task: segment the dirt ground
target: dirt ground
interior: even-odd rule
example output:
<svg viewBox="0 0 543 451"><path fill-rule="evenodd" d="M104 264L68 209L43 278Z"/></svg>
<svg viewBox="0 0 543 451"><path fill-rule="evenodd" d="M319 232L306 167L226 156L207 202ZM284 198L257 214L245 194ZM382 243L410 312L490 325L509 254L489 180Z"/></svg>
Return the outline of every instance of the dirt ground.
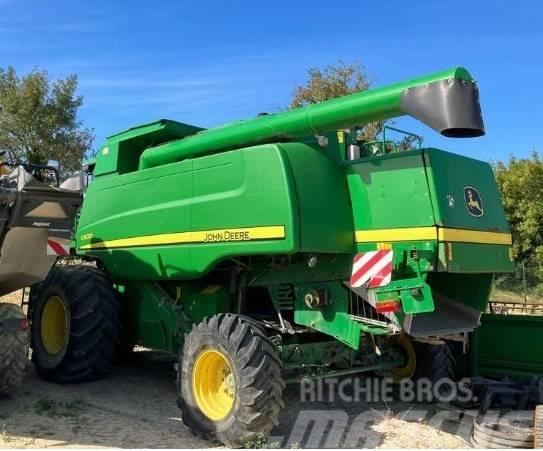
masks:
<svg viewBox="0 0 543 451"><path fill-rule="evenodd" d="M0 448L94 447L147 448L201 448L215 445L194 437L182 423L179 410L175 402L175 357L158 352L139 350L129 362L115 365L106 377L97 382L68 385L58 385L42 381L31 364L24 386L9 398L0 400ZM319 402L302 401L303 396L298 385L290 385L284 395L286 406L281 415L279 424L268 439L256 440L252 447L272 447L299 448L303 447L464 448L469 447L470 418L435 405L421 404L368 402L364 399L352 402L323 399ZM5 301L18 302L20 295L15 295Z"/></svg>
<svg viewBox="0 0 543 451"><path fill-rule="evenodd" d="M45 447L197 448L214 445L194 437L181 422L180 412L175 403L175 381L174 359L163 354L152 352L137 352L131 362L114 367L107 377L97 382L74 385L55 385L41 380L31 366L24 387L10 398L0 400L0 448ZM286 405L277 427L268 440L254 443L255 447L274 447L359 446L397 448L429 447L468 447L468 428L458 432L457 424L434 419L439 411L435 406L392 404L387 406L362 402L342 404L300 402L300 390L295 385L287 390L285 397Z"/></svg>

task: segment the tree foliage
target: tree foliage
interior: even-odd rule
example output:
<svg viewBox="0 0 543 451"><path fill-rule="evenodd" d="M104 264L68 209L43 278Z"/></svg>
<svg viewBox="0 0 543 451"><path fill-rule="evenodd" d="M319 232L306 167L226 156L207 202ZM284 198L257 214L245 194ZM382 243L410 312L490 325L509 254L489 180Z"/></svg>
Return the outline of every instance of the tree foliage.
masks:
<svg viewBox="0 0 543 451"><path fill-rule="evenodd" d="M506 163L499 163L494 166L496 177L501 193L507 217L512 229L513 241L513 249L517 262L523 263L529 268L533 269L533 278L539 285L543 284L543 159L535 151L530 159L518 159L513 157Z"/></svg>
<svg viewBox="0 0 543 451"><path fill-rule="evenodd" d="M371 87L372 81L367 74L363 65L358 62L347 64L341 61L335 66L329 65L322 69L315 67L308 69L308 79L305 84L296 86L293 97L290 104L290 108L296 108L367 90ZM384 121L379 121L371 123L359 125L360 135L360 139L366 141L374 141L383 130L384 125ZM400 151L404 151L411 150L416 139L409 135L404 137L399 141L395 142L396 148Z"/></svg>
<svg viewBox="0 0 543 451"><path fill-rule="evenodd" d="M84 100L76 94L78 81L76 75L71 75L64 79L51 81L47 71L36 69L23 76L19 76L11 66L6 69L0 69L0 150L6 151L10 162L24 162L40 164L46 164L49 159L58 160L63 168L69 170L78 169L85 154L90 149L93 139L92 131L84 127L77 114Z"/></svg>
<svg viewBox="0 0 543 451"><path fill-rule="evenodd" d="M337 66L330 65L321 70L315 66L307 70L308 78L306 84L296 86L293 97L290 104L291 108L301 107L327 100L358 92L364 91L370 88L372 81L366 73L364 68L360 63L356 62L349 64L340 61ZM361 125L361 138L368 141L374 140L377 135L382 131L383 125L383 121Z"/></svg>

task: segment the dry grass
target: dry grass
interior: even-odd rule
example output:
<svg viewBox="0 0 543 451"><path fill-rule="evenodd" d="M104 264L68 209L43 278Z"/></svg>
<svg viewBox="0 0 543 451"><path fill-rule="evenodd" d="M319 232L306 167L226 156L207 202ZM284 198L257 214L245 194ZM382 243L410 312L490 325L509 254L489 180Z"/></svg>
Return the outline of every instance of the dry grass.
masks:
<svg viewBox="0 0 543 451"><path fill-rule="evenodd" d="M383 434L385 438L380 448L438 448L442 449L459 448L471 448L470 444L460 437L446 432L441 431L438 427L432 426L425 424L423 420L415 421L407 421L408 412L393 413L390 409L386 411L374 411L377 421L373 429Z"/></svg>
<svg viewBox="0 0 543 451"><path fill-rule="evenodd" d="M491 301L497 302L518 303L543 303L543 298L532 294L527 294L525 299L524 294L511 291L494 288L492 292L490 297Z"/></svg>
<svg viewBox="0 0 543 451"><path fill-rule="evenodd" d="M14 292L4 296L0 297L0 302L3 302L17 304L21 305L22 290L18 290Z"/></svg>

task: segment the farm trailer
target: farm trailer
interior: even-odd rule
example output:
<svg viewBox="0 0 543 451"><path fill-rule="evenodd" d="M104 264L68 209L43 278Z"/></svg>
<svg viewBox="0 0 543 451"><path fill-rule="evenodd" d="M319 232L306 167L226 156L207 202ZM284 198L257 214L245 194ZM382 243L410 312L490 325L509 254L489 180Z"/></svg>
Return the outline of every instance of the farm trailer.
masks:
<svg viewBox="0 0 543 451"><path fill-rule="evenodd" d="M135 343L179 355L177 390L183 421L196 434L238 447L277 424L285 381L373 371L387 372L398 378L424 375L435 377L452 373L452 359L445 343L475 329L487 304L494 273L511 271L511 238L492 170L486 163L432 148L420 148L400 153L392 142L362 142L357 133L359 125L408 114L447 137L476 137L484 134L477 84L463 67L281 113L267 115L206 130L167 119L139 126L108 138L91 167L93 179L88 188L76 226L72 252L88 264L55 267L44 282L32 287L30 304L33 356L39 372L47 381L70 382L96 379L107 371L119 348L130 349Z"/></svg>

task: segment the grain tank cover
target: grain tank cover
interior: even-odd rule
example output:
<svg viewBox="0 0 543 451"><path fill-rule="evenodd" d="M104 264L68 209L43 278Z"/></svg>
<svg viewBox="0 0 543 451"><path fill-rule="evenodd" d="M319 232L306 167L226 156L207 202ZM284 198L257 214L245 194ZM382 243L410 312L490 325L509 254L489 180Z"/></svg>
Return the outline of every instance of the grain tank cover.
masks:
<svg viewBox="0 0 543 451"><path fill-rule="evenodd" d="M203 128L167 119L160 119L156 121L132 127L126 130L108 137L107 140L115 140L120 142L124 142L134 140L138 140L138 144L146 147L161 144L165 142L195 134L203 130Z"/></svg>
<svg viewBox="0 0 543 451"><path fill-rule="evenodd" d="M114 135L108 137L106 143L101 147L96 161L96 165L93 172L95 176L110 174L121 174L133 171L137 169L140 155L148 148L152 148L171 141L180 140L188 136L196 134L204 129L199 127L167 119L161 119L156 121L133 127Z"/></svg>

